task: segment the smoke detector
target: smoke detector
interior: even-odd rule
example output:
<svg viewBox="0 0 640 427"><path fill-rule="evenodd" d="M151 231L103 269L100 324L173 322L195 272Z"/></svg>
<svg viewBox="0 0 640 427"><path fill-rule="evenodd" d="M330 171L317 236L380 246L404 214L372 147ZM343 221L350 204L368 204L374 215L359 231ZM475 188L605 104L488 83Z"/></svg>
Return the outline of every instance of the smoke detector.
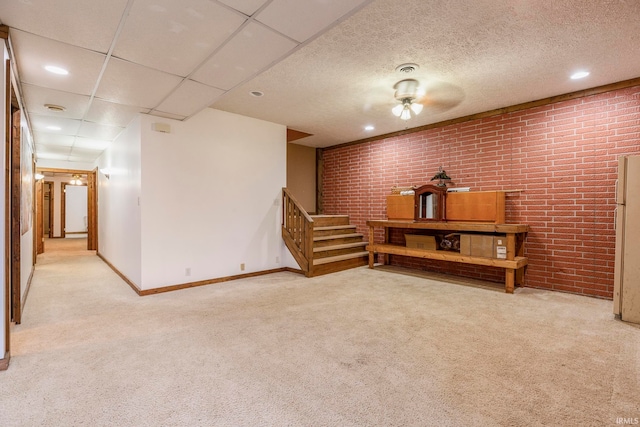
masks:
<svg viewBox="0 0 640 427"><path fill-rule="evenodd" d="M395 71L405 74L409 74L419 69L419 65L414 63L405 63L396 67Z"/></svg>

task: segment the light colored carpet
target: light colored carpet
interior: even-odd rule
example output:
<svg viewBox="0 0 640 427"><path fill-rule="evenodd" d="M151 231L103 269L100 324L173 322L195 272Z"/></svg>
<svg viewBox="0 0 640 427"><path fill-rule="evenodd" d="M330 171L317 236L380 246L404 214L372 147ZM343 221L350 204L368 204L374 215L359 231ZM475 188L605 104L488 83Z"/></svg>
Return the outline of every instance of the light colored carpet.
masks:
<svg viewBox="0 0 640 427"><path fill-rule="evenodd" d="M617 417L640 417L640 328L614 320L610 301L531 289L518 289L515 295L365 267L311 279L292 273L281 273L140 298L91 252L82 250L83 239L48 241L48 252L39 258L22 324L13 328L11 366L0 374L0 424L4 426L550 426L615 426Z"/></svg>

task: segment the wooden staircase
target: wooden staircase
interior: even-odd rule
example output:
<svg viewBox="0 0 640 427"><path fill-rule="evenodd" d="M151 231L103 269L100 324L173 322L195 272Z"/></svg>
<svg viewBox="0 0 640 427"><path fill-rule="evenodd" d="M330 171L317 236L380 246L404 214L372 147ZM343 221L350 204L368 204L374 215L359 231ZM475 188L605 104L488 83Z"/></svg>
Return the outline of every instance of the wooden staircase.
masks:
<svg viewBox="0 0 640 427"><path fill-rule="evenodd" d="M368 253L365 249L367 242L363 241L363 235L356 232L356 227L350 224L348 215L318 215L310 217L314 220L313 237L313 265L311 277L356 267L368 264Z"/></svg>
<svg viewBox="0 0 640 427"><path fill-rule="evenodd" d="M304 210L293 196L284 187L283 192L284 207L282 233L285 243L307 277L312 277L339 271L368 264L368 253L365 249L367 242L363 242L363 235L356 232L356 227L350 224L348 215L319 215L311 216Z"/></svg>

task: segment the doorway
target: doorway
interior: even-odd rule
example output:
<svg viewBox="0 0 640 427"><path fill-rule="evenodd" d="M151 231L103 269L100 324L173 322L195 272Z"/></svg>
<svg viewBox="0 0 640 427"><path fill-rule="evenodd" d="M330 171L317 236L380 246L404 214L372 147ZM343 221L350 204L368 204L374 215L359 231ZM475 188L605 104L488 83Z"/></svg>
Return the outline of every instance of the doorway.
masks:
<svg viewBox="0 0 640 427"><path fill-rule="evenodd" d="M43 220L42 235L43 240L45 235L51 239L82 236L87 238L87 250L97 250L97 190L96 185L97 169L92 171L46 168L37 168L37 173L44 175L44 194L43 208L35 214ZM84 211L81 215L77 215L77 209ZM78 193L78 187L83 187L79 197ZM68 204L70 198L72 205L71 212ZM80 201L78 197L84 198Z"/></svg>

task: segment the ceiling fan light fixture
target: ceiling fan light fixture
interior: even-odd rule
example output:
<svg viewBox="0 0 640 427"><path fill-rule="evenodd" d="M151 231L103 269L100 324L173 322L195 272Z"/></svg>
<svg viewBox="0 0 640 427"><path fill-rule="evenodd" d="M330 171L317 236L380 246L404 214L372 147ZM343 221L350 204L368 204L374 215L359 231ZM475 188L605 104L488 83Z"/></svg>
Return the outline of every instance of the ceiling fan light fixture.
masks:
<svg viewBox="0 0 640 427"><path fill-rule="evenodd" d="M410 109L417 115L422 111L423 107L423 105L418 103L411 103Z"/></svg>
<svg viewBox="0 0 640 427"><path fill-rule="evenodd" d="M404 109L404 105L403 104L399 104L392 108L392 112L396 117L400 117Z"/></svg>
<svg viewBox="0 0 640 427"><path fill-rule="evenodd" d="M403 108L402 112L400 116L400 119L405 120L405 121L410 119L411 117L411 110L408 108Z"/></svg>

